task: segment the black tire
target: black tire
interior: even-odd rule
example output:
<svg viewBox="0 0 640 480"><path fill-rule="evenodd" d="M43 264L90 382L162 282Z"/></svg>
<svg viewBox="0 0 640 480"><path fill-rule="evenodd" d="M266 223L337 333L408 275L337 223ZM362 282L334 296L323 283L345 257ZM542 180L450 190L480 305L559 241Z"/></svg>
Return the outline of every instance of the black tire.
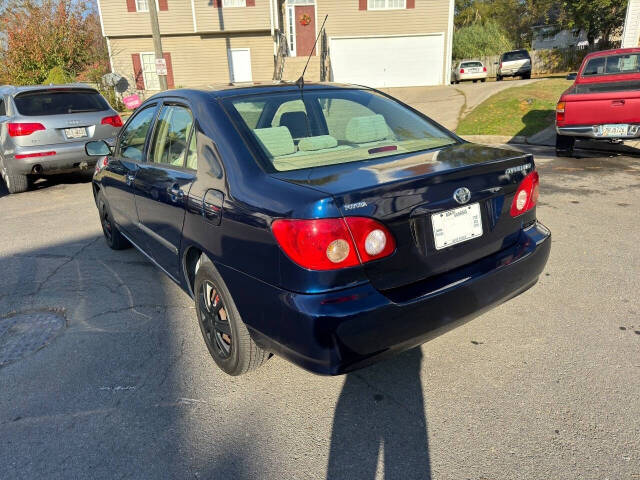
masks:
<svg viewBox="0 0 640 480"><path fill-rule="evenodd" d="M559 135L556 135L556 156L561 157L569 157L573 156L574 149L575 143L575 137Z"/></svg>
<svg viewBox="0 0 640 480"><path fill-rule="evenodd" d="M28 190L29 186L28 177L25 175L12 175L7 172L4 177L5 183L8 190L10 194L15 194L24 192Z"/></svg>
<svg viewBox="0 0 640 480"><path fill-rule="evenodd" d="M257 345L252 339L222 278L212 262L203 256L200 260L197 269L194 285L196 311L199 325L206 345L212 357L220 369L232 376L237 376L259 368L269 357L269 353Z"/></svg>
<svg viewBox="0 0 640 480"><path fill-rule="evenodd" d="M481 83L485 83L486 81L486 79L481 79Z"/></svg>
<svg viewBox="0 0 640 480"><path fill-rule="evenodd" d="M112 213L102 191L98 191L96 198L96 202L105 240L109 247L114 250L123 250L131 247L130 243L120 232L114 222Z"/></svg>
<svg viewBox="0 0 640 480"><path fill-rule="evenodd" d="M498 80L498 82L503 80L503 77L499 75L497 75L496 80L497 82Z"/></svg>
<svg viewBox="0 0 640 480"><path fill-rule="evenodd" d="M477 83L477 80L473 80L473 83Z"/></svg>
<svg viewBox="0 0 640 480"><path fill-rule="evenodd" d="M522 76L523 81L524 80L528 80L531 79L531 73L527 74L526 74Z"/></svg>

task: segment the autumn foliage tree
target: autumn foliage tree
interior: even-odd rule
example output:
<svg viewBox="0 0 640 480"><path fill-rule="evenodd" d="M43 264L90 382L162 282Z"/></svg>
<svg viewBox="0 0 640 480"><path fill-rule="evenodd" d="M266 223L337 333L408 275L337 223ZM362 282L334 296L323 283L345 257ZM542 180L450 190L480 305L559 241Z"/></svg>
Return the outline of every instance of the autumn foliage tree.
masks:
<svg viewBox="0 0 640 480"><path fill-rule="evenodd" d="M0 43L0 77L6 82L19 85L44 83L52 71L61 72L69 78L90 81L96 81L108 69L108 56L105 42L101 34L99 18L91 2L67 0L9 0L0 18L0 31L5 40Z"/></svg>

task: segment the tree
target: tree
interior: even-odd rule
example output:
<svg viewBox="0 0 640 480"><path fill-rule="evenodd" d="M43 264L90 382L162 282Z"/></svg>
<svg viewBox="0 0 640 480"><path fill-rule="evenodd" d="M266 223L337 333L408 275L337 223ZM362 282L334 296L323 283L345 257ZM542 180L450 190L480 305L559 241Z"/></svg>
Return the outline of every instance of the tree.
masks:
<svg viewBox="0 0 640 480"><path fill-rule="evenodd" d="M616 30L621 28L624 23L627 4L627 0L566 0L562 2L563 4L563 17L562 22L566 27L585 31L590 45L593 46L597 38L602 37L604 44L603 46L608 46L610 37Z"/></svg>
<svg viewBox="0 0 640 480"><path fill-rule="evenodd" d="M58 77L65 75L74 78L80 74L87 76L87 70L90 66L95 75L107 73L108 57L105 42L101 34L98 15L90 2L81 2L69 0L7 0L0 22L0 34L5 38L0 47L0 77L12 84L38 84L44 82L54 68Z"/></svg>

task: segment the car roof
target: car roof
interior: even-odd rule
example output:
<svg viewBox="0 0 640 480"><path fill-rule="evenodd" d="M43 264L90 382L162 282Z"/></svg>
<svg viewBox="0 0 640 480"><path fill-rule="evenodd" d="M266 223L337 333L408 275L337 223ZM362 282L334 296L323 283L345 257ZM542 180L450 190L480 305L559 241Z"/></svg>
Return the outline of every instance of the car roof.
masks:
<svg viewBox="0 0 640 480"><path fill-rule="evenodd" d="M25 92L34 91L42 91L56 89L54 90L76 89L80 88L85 89L96 90L95 88L83 83L74 83L70 84L63 84L55 85L57 84L41 85L17 86L8 85L0 86L0 94L16 96L15 95Z"/></svg>
<svg viewBox="0 0 640 480"><path fill-rule="evenodd" d="M628 48L621 48L601 51L589 53L585 58L586 59L597 57L613 55L617 55L631 53L640 53L640 47L632 47Z"/></svg>
<svg viewBox="0 0 640 480"><path fill-rule="evenodd" d="M299 86L295 83L289 82L257 83L228 84L212 85L185 89L169 90L158 93L148 99L177 96L180 97L201 97L204 95L216 98L221 98L245 95L249 95L282 92L296 92L300 90ZM304 91L334 90L339 89L357 89L374 91L375 90L365 86L326 82L305 82L304 87Z"/></svg>
<svg viewBox="0 0 640 480"><path fill-rule="evenodd" d="M503 55L509 54L512 53L529 53L527 49L515 49L517 50L513 50L506 52L504 52Z"/></svg>

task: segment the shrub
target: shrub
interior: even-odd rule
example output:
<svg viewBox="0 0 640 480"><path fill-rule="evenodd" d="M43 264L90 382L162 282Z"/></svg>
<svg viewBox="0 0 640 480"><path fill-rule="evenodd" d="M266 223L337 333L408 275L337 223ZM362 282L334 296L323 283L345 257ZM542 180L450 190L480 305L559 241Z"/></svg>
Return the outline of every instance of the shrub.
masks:
<svg viewBox="0 0 640 480"><path fill-rule="evenodd" d="M513 49L513 45L502 28L497 23L489 21L483 25L478 23L465 27L461 28L454 33L453 42L453 55L454 59L465 59L482 57L496 55Z"/></svg>

